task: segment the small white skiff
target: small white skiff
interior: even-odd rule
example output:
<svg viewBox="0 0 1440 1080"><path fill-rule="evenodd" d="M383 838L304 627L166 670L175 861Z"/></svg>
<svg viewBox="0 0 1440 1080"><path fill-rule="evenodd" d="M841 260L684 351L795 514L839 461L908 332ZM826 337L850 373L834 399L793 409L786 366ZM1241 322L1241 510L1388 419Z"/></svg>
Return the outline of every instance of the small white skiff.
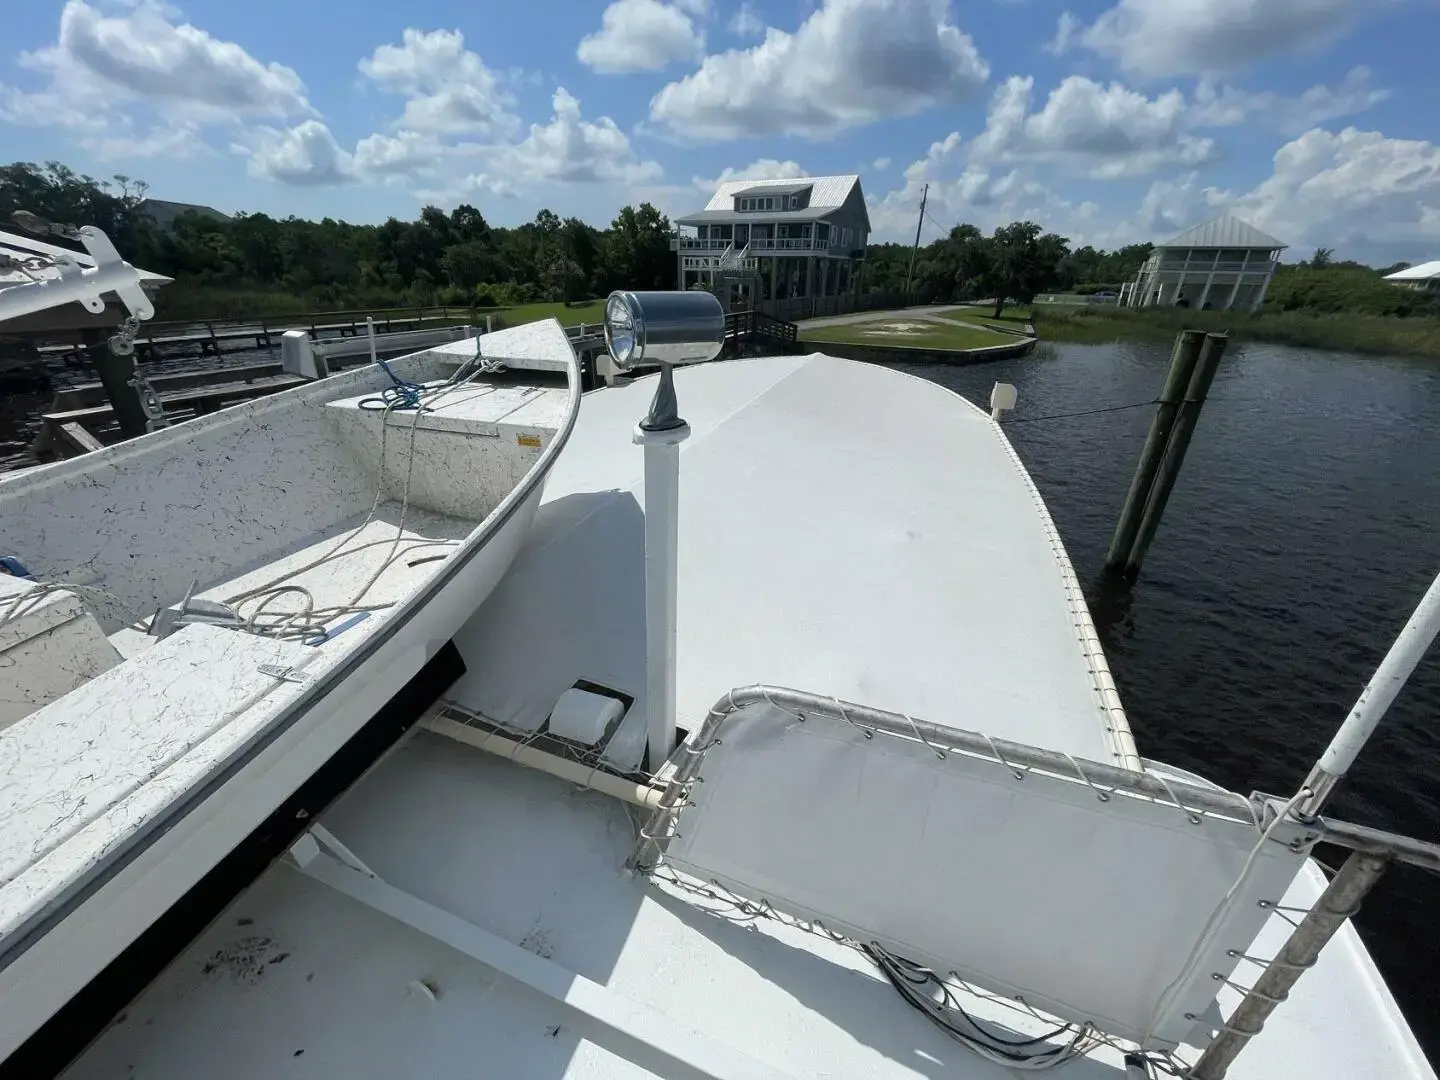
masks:
<svg viewBox="0 0 1440 1080"><path fill-rule="evenodd" d="M561 326L551 319L353 371L0 481L0 548L11 573L0 573L0 1060L13 1051L371 721L431 661L501 578L530 528L547 476L575 421L580 401L579 368Z"/></svg>

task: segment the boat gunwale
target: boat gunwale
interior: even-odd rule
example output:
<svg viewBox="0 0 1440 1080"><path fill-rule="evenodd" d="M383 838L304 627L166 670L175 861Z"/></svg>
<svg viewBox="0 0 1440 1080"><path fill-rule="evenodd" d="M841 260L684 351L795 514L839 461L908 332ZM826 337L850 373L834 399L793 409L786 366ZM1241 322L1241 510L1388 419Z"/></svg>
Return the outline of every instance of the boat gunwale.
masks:
<svg viewBox="0 0 1440 1080"><path fill-rule="evenodd" d="M0 972L4 971L93 896L182 819L200 807L391 640L414 618L418 611L454 579L546 481L575 427L583 395L579 362L567 338L567 394L565 418L519 484L515 485L435 574L400 604L394 613L331 668L313 680L291 705L258 731L182 795L30 912L0 941ZM101 454L109 458L108 464L149 448L132 449L146 440L144 436L94 453L44 466L13 481L20 490L32 490L95 465ZM214 428L248 420L251 416L336 389L322 380L199 419L199 426ZM358 382L366 367L339 375L344 382ZM432 351L427 349L396 360L416 359Z"/></svg>

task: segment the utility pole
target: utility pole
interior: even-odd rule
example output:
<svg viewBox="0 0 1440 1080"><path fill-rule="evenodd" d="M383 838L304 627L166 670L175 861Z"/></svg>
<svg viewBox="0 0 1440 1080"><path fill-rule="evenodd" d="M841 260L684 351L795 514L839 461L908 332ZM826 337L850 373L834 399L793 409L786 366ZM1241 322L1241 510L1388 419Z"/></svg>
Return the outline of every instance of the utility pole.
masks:
<svg viewBox="0 0 1440 1080"><path fill-rule="evenodd" d="M923 225L926 203L928 196L928 182L922 190L922 198L914 243L908 269L904 291L905 298L908 302L911 283Z"/></svg>

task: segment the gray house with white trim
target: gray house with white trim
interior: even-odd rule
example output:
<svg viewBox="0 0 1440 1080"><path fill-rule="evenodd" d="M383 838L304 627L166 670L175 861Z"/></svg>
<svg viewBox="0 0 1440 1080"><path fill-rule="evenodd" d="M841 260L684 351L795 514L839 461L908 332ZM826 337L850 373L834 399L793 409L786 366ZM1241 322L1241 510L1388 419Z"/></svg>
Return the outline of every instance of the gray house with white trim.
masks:
<svg viewBox="0 0 1440 1080"><path fill-rule="evenodd" d="M715 290L726 300L775 301L810 297L836 297L856 291L870 231L870 222L858 175L725 182L720 184L704 210L676 218L677 235L672 244L677 253L678 288L698 286Z"/></svg>
<svg viewBox="0 0 1440 1080"><path fill-rule="evenodd" d="M1286 244L1231 215L1223 215L1157 245L1135 280L1122 286L1119 302L1121 306L1176 306L1204 309L1258 311Z"/></svg>

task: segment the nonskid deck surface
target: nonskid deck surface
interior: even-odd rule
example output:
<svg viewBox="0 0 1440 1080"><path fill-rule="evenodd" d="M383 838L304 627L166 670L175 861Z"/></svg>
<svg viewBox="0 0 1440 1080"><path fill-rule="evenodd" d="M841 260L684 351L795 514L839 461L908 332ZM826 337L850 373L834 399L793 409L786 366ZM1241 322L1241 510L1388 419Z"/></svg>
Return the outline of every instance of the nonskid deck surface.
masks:
<svg viewBox="0 0 1440 1080"><path fill-rule="evenodd" d="M623 867L636 827L624 804L422 732L403 745L324 816L322 825L384 881L570 973L788 1077L1001 1078L1013 1075L950 1040L906 1004L857 950L826 937L663 881L627 876ZM300 1080L354 1078L659 1076L605 1045L573 1010L281 863L243 894L103 1035L66 1074L67 1080L287 1077ZM1230 1072L1238 1080L1301 1076L1324 1079L1429 1077L1422 1059L1409 1060L1405 1042L1369 980L1376 976L1348 927ZM1044 1029L1009 1003L968 996L963 1004L973 1015L1028 1035ZM1104 1047L1052 1075L1082 1078L1124 1078L1119 1052ZM1300 905L1312 899L1318 882L1303 877L1287 899Z"/></svg>

